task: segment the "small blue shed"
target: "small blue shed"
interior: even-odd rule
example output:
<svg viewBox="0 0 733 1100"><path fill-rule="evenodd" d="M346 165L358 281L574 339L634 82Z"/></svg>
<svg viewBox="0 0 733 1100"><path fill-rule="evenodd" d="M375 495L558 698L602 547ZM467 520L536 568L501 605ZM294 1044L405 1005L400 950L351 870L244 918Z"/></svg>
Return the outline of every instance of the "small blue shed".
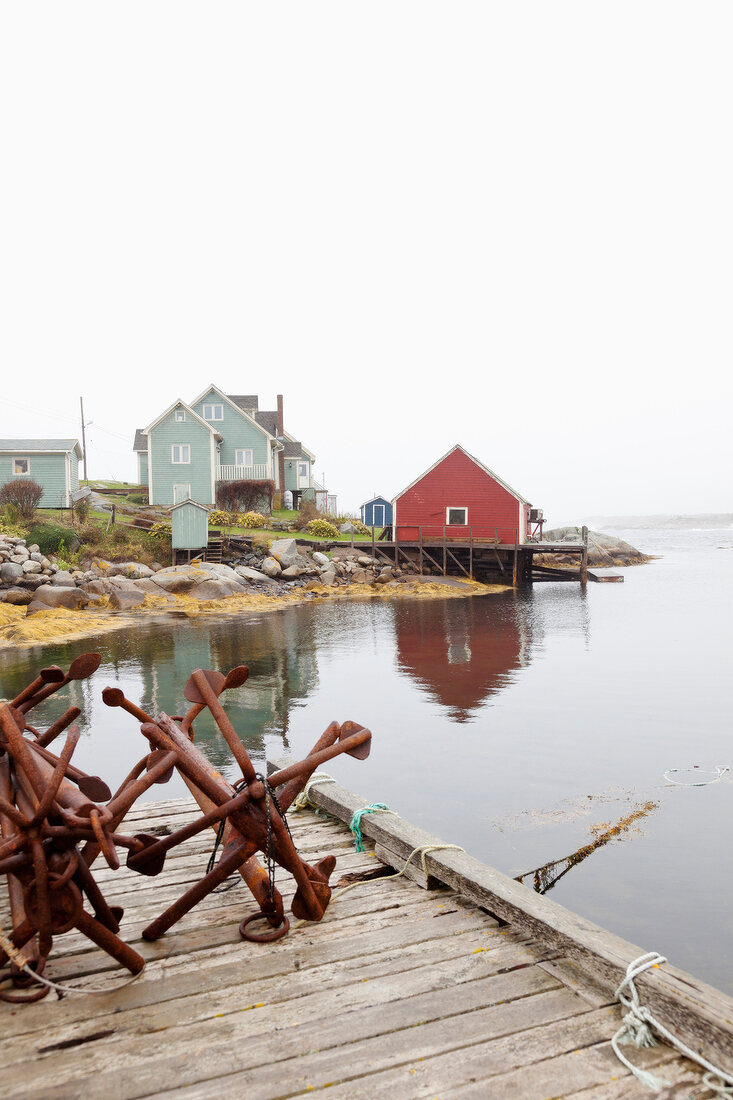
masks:
<svg viewBox="0 0 733 1100"><path fill-rule="evenodd" d="M393 513L392 504L385 498L381 496L377 496L369 501L361 505L360 509L362 522L369 527L384 527L392 524L393 520Z"/></svg>
<svg viewBox="0 0 733 1100"><path fill-rule="evenodd" d="M71 494L79 488L78 467L82 454L78 439L0 439L0 487L11 481L31 480L42 486L43 494L38 507L53 509L70 508L72 504Z"/></svg>

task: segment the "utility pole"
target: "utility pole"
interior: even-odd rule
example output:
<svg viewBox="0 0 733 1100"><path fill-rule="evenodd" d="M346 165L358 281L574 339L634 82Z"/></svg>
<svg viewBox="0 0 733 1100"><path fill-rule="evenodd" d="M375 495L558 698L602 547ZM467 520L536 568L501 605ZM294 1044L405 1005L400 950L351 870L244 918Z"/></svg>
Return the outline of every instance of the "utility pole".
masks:
<svg viewBox="0 0 733 1100"><path fill-rule="evenodd" d="M82 446L83 458L84 479L85 483L88 479L87 472L87 457L85 437L85 428L83 404L83 398L80 396L81 420Z"/></svg>

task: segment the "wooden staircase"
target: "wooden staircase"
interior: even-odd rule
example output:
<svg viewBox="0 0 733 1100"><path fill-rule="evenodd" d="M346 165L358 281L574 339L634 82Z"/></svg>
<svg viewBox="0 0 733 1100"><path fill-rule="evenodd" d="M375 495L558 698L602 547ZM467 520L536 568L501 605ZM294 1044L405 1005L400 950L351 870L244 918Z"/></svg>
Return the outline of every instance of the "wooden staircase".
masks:
<svg viewBox="0 0 733 1100"><path fill-rule="evenodd" d="M220 531L210 530L205 555L205 561L216 563L221 563L222 559L222 555L223 539Z"/></svg>

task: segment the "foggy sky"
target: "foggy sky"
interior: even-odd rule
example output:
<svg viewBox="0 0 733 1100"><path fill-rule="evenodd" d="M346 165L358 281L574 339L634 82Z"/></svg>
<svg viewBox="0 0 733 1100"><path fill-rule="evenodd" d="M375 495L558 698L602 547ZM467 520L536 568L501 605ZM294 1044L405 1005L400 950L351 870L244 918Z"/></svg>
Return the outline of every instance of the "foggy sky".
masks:
<svg viewBox="0 0 733 1100"><path fill-rule="evenodd" d="M317 454L316 474L351 512L377 492L391 498L458 442L559 524L595 514L732 511L730 487L732 173L730 32L733 15L725 3L381 3L305 4L73 3L4 6L0 17L2 171L0 437L79 437L79 397L84 397L90 476L135 480L133 436L178 398L191 402L211 381L228 393L258 393L264 409L284 394L286 428Z"/></svg>

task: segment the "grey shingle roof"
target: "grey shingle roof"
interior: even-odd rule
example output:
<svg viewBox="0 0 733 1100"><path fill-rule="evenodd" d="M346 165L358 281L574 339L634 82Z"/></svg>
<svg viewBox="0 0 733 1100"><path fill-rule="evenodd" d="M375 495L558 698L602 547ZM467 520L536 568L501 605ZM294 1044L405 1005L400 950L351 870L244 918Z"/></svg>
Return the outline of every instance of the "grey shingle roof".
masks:
<svg viewBox="0 0 733 1100"><path fill-rule="evenodd" d="M29 439L0 439L0 451L7 451L18 452L22 450L33 451L68 452L79 446L78 439Z"/></svg>
<svg viewBox="0 0 733 1100"><path fill-rule="evenodd" d="M294 441L284 440L284 456L287 458L299 458L302 453L302 444L298 441Z"/></svg>
<svg viewBox="0 0 733 1100"><path fill-rule="evenodd" d="M143 451L147 451L148 444L147 437L145 434L143 429L136 429L133 450L134 452Z"/></svg>
<svg viewBox="0 0 733 1100"><path fill-rule="evenodd" d="M277 411L262 411L256 412L255 417L257 423L267 431L271 436L277 436Z"/></svg>
<svg viewBox="0 0 733 1100"><path fill-rule="evenodd" d="M246 411L254 409L256 413L258 407L258 395L233 395L229 394L228 396L230 400Z"/></svg>

